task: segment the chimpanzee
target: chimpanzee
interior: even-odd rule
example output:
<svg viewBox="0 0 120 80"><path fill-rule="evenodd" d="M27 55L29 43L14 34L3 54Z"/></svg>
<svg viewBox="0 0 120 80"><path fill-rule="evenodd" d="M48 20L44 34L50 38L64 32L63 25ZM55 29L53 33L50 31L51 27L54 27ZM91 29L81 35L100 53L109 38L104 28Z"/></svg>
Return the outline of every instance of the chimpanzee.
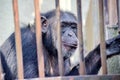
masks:
<svg viewBox="0 0 120 80"><path fill-rule="evenodd" d="M45 75L48 76L59 76L58 67L58 57L57 46L56 42L57 38L56 32L57 24L56 11L54 10L43 14L42 15L41 19L42 27L42 34L43 46L43 50L45 65ZM78 43L77 34L77 20L75 16L71 13L62 11L60 13L60 20L61 28L62 41L61 39L62 46L62 50L64 62L65 71L64 75L68 76L71 75L78 75L78 68L76 64L71 70L72 63L70 61L70 57L73 55L77 48ZM35 34L36 36L35 29L35 24L30 24L32 25L27 25L26 27L22 28L21 29L22 46L23 54L24 72L24 77L27 78L33 78L38 77L38 67L36 49L36 41ZM5 80L12 80L17 78L17 68L15 44L15 41L14 32L5 42L0 48L2 61L2 67L5 74ZM95 53L95 51L92 52L95 54L97 54L93 56L92 53L86 58L85 59L86 65L88 69L86 69L87 71L85 72L90 73L97 73L99 69L98 66L100 67L101 65L100 61L99 63L100 57L99 50L98 48L98 53ZM98 59L94 65L94 62L91 63L92 59L96 59L97 56L99 60ZM89 56L90 58L90 59L88 58ZM96 69L96 70L93 69L97 68ZM91 58L92 57L94 58ZM91 70L92 69L94 70Z"/></svg>
<svg viewBox="0 0 120 80"><path fill-rule="evenodd" d="M59 75L58 68L58 57L57 50L56 46L57 46L56 42L57 38L56 31L57 25L57 21L58 21L55 15L55 10L52 11L44 14L41 14L45 17L41 17L42 23L42 33L43 45L43 49L45 65L45 75L48 76L57 76ZM38 77L38 67L36 51L36 47L35 28L35 24L31 24L23 28L21 28L22 48L23 52L23 56L24 72L24 77L27 78L31 78ZM78 40L76 35L77 27L77 21L74 15L70 13L61 11L61 17L60 15L61 21L61 25L62 31L61 29L62 41L62 52L64 56L64 59L69 58L75 50L77 48ZM17 78L17 65L16 58L15 41L14 32L5 42L1 47L0 49L1 53L2 60L2 64L5 75L5 79L8 80L14 79ZM67 61L63 60L65 61L65 66L67 66ZM66 71L68 71L64 73L66 74L70 71L64 70ZM66 67L65 67L66 69L68 68ZM52 67L52 71L51 69Z"/></svg>

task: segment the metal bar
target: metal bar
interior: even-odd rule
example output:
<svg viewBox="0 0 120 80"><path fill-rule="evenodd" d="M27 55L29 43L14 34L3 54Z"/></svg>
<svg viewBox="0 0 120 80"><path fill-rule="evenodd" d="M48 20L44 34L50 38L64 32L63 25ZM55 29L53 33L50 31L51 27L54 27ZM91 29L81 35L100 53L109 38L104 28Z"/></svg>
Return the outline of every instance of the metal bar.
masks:
<svg viewBox="0 0 120 80"><path fill-rule="evenodd" d="M120 0L117 0L117 9L118 21L118 29L120 35Z"/></svg>
<svg viewBox="0 0 120 80"><path fill-rule="evenodd" d="M105 36L104 27L104 15L103 4L103 0L99 0L99 20L100 34L100 47L101 57L102 71L103 74L107 74L107 69L106 56L106 47L105 42L105 38L104 34Z"/></svg>
<svg viewBox="0 0 120 80"><path fill-rule="evenodd" d="M59 0L56 0L56 17L58 22L57 23L57 40L58 38L57 43L58 56L59 70L60 77L61 76L65 75L64 74L64 69L63 64L64 66L63 61L63 56L61 50L62 52L61 47L61 33L60 20L60 4Z"/></svg>
<svg viewBox="0 0 120 80"><path fill-rule="evenodd" d="M24 79L23 65L22 51L21 37L21 33L19 25L19 19L18 6L18 0L13 0L13 5L14 17L15 31L15 40L16 48L17 62L17 67L18 75L18 79Z"/></svg>
<svg viewBox="0 0 120 80"><path fill-rule="evenodd" d="M45 72L44 67L44 57L42 49L43 49L42 46L42 33L41 22L41 18L39 17L41 17L40 13L39 4L39 0L34 0L35 11L35 15L36 27L36 37L37 51L38 64L39 76L40 77L45 77L45 75L44 70Z"/></svg>
<svg viewBox="0 0 120 80"><path fill-rule="evenodd" d="M59 77L51 77L43 78L39 78L29 79L32 80L120 80L120 75L83 75L85 76L81 75L83 76L69 76L65 77L67 76ZM26 78L26 80L27 80L27 79Z"/></svg>
<svg viewBox="0 0 120 80"><path fill-rule="evenodd" d="M78 53L80 53L80 67L79 71L80 75L84 75L85 73L85 62L84 57L83 44L83 39L82 26L82 14L81 10L82 12L81 5L81 0L77 0L77 11L78 21L77 34L79 42L79 43L78 47L79 45L78 49L79 47Z"/></svg>

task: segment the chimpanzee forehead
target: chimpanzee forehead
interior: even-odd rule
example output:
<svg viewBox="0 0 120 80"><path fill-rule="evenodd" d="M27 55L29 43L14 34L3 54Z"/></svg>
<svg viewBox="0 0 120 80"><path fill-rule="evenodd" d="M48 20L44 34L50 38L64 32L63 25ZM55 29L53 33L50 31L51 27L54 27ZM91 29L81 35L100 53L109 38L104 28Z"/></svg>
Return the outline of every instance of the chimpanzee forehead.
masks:
<svg viewBox="0 0 120 80"><path fill-rule="evenodd" d="M67 13L65 13L61 15L60 20L62 22L68 22L73 23L77 23L77 21L74 15Z"/></svg>

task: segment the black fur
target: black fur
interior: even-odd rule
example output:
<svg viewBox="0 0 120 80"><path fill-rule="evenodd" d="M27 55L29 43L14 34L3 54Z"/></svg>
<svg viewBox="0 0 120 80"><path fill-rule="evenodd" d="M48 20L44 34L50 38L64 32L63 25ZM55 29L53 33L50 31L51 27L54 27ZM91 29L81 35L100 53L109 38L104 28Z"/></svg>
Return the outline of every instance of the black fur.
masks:
<svg viewBox="0 0 120 80"><path fill-rule="evenodd" d="M55 15L55 10L49 12L44 14L43 16L45 16L48 20L49 25L48 26L48 30L42 35L43 39L43 50L45 62L45 72L46 76L57 76L59 75L58 66L58 56L56 47L56 43L55 39L56 35L55 31L57 30L53 29L57 27L57 25L52 26L54 22L57 21ZM31 25L29 25L23 28L21 28L22 47L23 53L24 72L24 77L27 78L33 78L38 77L38 66L36 50L36 39L35 34L36 36L35 29L35 24ZM12 80L17 78L17 65L16 58L15 41L15 34L13 33L4 43L0 48L2 60L2 64L5 75L5 80ZM61 21L62 19L65 22L69 17L68 22L70 23L76 21L75 16L73 14L66 12L61 11ZM50 71L51 67L53 68L53 72ZM42 31L44 29L43 27Z"/></svg>

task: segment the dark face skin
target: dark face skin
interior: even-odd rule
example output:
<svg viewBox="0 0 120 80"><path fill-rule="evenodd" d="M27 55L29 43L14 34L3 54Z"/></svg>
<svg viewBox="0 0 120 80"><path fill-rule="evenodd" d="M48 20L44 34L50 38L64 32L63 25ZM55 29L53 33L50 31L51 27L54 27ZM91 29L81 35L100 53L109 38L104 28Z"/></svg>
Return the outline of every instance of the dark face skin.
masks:
<svg viewBox="0 0 120 80"><path fill-rule="evenodd" d="M77 24L74 22L61 22L61 30L62 38L61 36L62 40L62 51L64 58L68 58L73 54L76 49L78 44L78 40L76 35L77 31Z"/></svg>

